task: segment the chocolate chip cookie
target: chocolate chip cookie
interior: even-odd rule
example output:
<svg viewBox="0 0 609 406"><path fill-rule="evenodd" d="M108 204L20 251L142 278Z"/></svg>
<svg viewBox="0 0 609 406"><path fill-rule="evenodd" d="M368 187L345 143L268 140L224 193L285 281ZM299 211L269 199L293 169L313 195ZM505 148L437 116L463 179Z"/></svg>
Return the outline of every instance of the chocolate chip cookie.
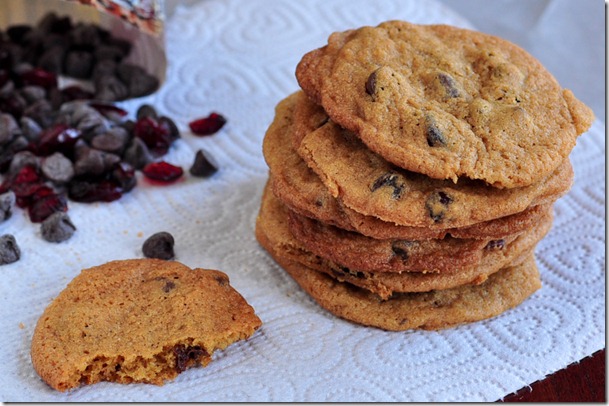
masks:
<svg viewBox="0 0 609 406"><path fill-rule="evenodd" d="M214 270L191 269L177 262L152 259L136 259L111 262L84 270L70 282L45 310L38 322L32 339L31 354L33 366L42 379L56 390L63 391L85 384L107 381L123 383L142 382L160 385L191 367L208 364L215 350L225 348L233 342L250 337L262 324L253 309L238 292L231 287L226 273Z"/></svg>
<svg viewBox="0 0 609 406"><path fill-rule="evenodd" d="M296 70L297 79L304 92L323 107L333 121L354 133L372 150L396 166L437 179L450 179L456 182L463 178L479 180L498 188L519 188L542 182L562 165L575 144L577 137L589 128L593 120L593 113L568 90L562 88L541 63L518 46L496 37L473 31L444 25L418 25L400 21L389 21L374 27L367 27L331 34L327 45L304 55Z"/></svg>

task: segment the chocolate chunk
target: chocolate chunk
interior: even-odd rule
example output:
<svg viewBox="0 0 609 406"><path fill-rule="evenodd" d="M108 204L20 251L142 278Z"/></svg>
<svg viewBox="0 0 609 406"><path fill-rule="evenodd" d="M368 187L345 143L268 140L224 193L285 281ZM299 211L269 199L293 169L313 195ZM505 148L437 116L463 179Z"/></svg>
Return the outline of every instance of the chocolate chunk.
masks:
<svg viewBox="0 0 609 406"><path fill-rule="evenodd" d="M62 212L55 212L44 220L41 225L41 234L44 239L49 242L54 242L58 243L70 239L76 230L76 228L66 213Z"/></svg>
<svg viewBox="0 0 609 406"><path fill-rule="evenodd" d="M446 91L446 97L452 98L459 97L460 93L458 89L455 81L453 77L445 73L442 72L437 75L439 81L444 87Z"/></svg>
<svg viewBox="0 0 609 406"><path fill-rule="evenodd" d="M13 235L7 234L0 237L0 265L10 264L19 260L21 253L20 248L19 248Z"/></svg>
<svg viewBox="0 0 609 406"><path fill-rule="evenodd" d="M404 186L404 182L400 180L400 175L396 173L389 172L384 174L377 179L375 181L371 187L371 192L374 192L380 188L386 186L392 187L393 189L392 198L396 200L400 198L403 192Z"/></svg>
<svg viewBox="0 0 609 406"><path fill-rule="evenodd" d="M426 120L426 136L428 145L431 147L446 146L446 140L444 135L442 132L437 126L435 122L436 121L429 117Z"/></svg>
<svg viewBox="0 0 609 406"><path fill-rule="evenodd" d="M8 191L0 195L0 222L4 221L10 218L12 214L12 210L15 204L16 199L14 191Z"/></svg>
<svg viewBox="0 0 609 406"><path fill-rule="evenodd" d="M142 248L144 256L148 258L154 258L168 260L174 258L174 238L169 232L158 232L149 237L144 243Z"/></svg>
<svg viewBox="0 0 609 406"><path fill-rule="evenodd" d="M198 364L204 356L208 356L208 353L204 349L199 346L187 346L183 344L179 344L174 347L173 351L176 359L175 364L175 368L179 373L185 370L190 366Z"/></svg>
<svg viewBox="0 0 609 406"><path fill-rule="evenodd" d="M500 250L504 248L505 246L505 240L503 239L499 239L497 240L493 240L489 241L485 248L485 249L490 250Z"/></svg>
<svg viewBox="0 0 609 406"><path fill-rule="evenodd" d="M376 93L377 79L377 75L378 69L376 70L370 74L366 82L365 87L366 93L370 95L374 95Z"/></svg>
<svg viewBox="0 0 609 406"><path fill-rule="evenodd" d="M189 171L193 176L200 177L207 177L212 175L218 170L218 166L214 158L206 151L201 149L197 151L195 157L194 162Z"/></svg>
<svg viewBox="0 0 609 406"><path fill-rule="evenodd" d="M448 208L453 201L453 198L444 192L442 191L438 191L431 194L428 198L426 202L426 207L428 210L430 216L433 220L436 223L441 221L445 218Z"/></svg>

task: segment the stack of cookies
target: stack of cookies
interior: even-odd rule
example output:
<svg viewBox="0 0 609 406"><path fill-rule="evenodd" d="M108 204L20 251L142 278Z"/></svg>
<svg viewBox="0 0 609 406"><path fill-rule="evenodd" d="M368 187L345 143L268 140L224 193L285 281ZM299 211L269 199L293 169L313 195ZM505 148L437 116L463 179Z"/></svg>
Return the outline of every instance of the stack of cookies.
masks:
<svg viewBox="0 0 609 406"><path fill-rule="evenodd" d="M563 89L535 58L511 43L489 35L443 25L418 25L392 20L375 27L368 27L331 34L327 46L305 54L295 73L302 89L281 101L263 142L263 153L270 170L256 226L257 240L309 295L331 313L351 321L388 330L437 329L493 317L521 303L541 286L533 253L536 245L552 227L552 204L570 189L574 176L568 156L578 137L592 125L593 113L568 90Z"/></svg>

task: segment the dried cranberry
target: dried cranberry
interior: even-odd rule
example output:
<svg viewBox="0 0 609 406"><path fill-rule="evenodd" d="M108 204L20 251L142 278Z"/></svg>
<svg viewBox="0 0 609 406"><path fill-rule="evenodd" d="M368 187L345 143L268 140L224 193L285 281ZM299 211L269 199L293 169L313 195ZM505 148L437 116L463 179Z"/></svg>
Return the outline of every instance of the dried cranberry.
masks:
<svg viewBox="0 0 609 406"><path fill-rule="evenodd" d="M94 95L93 93L86 90L77 85L73 85L68 87L61 89L61 93L64 97L64 102L76 100L92 99Z"/></svg>
<svg viewBox="0 0 609 406"><path fill-rule="evenodd" d="M38 189L43 186L42 180L34 166L26 165L11 179L7 181L3 184L3 189L6 187L14 192L17 197L29 197Z"/></svg>
<svg viewBox="0 0 609 406"><path fill-rule="evenodd" d="M53 191L49 192L45 189L39 189L44 192L41 197L37 198L32 195L31 203L27 210L31 221L37 223L44 221L47 218L54 213L59 212L66 212L68 209L66 197L62 194L58 194Z"/></svg>
<svg viewBox="0 0 609 406"><path fill-rule="evenodd" d="M123 109L111 104L101 103L90 103L89 105L103 115L108 118L113 119L117 117L123 117L127 115L127 111Z"/></svg>
<svg viewBox="0 0 609 406"><path fill-rule="evenodd" d="M133 132L134 136L142 139L151 152L155 153L157 155L164 155L168 150L172 140L170 132L168 127L160 125L157 121L150 117L141 117L135 124Z"/></svg>
<svg viewBox="0 0 609 406"><path fill-rule="evenodd" d="M145 166L142 171L145 176L150 179L159 181L164 182L172 182L180 178L183 174L183 170L180 166L175 166L164 161L150 163Z"/></svg>
<svg viewBox="0 0 609 406"><path fill-rule="evenodd" d="M221 129L225 125L227 121L223 116L219 114L214 112L209 115L208 117L195 120L189 123L189 126L192 132L197 135L211 135L215 133Z"/></svg>
<svg viewBox="0 0 609 406"><path fill-rule="evenodd" d="M40 134L39 142L33 147L35 154L42 156L47 156L55 152L62 152L69 154L70 150L81 136L81 132L64 124L58 124L43 131Z"/></svg>
<svg viewBox="0 0 609 406"><path fill-rule="evenodd" d="M88 203L96 202L100 201L105 202L109 202L117 200L122 196L122 187L115 182L108 180L103 180L99 182L90 182L81 180L79 181L72 181L69 186L68 195L70 199L77 202Z"/></svg>
<svg viewBox="0 0 609 406"><path fill-rule="evenodd" d="M47 89L57 87L57 74L44 70L40 68L35 68L21 74L20 76L24 86L33 85L40 86Z"/></svg>

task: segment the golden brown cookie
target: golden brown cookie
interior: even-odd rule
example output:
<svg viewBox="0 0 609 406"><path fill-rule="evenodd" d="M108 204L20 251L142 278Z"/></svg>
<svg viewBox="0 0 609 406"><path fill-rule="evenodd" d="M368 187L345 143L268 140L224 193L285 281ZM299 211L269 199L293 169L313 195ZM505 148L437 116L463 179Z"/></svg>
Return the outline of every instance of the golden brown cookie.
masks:
<svg viewBox="0 0 609 406"><path fill-rule="evenodd" d="M444 25L418 25L400 21L389 21L374 27L365 27L331 35L326 46L306 54L297 67L296 76L303 90L327 111L333 121L357 135L368 147L396 166L437 179L451 179L456 182L462 178L477 179L499 188L523 187L542 182L562 164L574 146L578 136L589 128L594 118L591 110L558 84L554 77L534 58L521 48L505 40L478 32Z"/></svg>
<svg viewBox="0 0 609 406"><path fill-rule="evenodd" d="M521 212L532 206L553 202L569 190L573 180L573 170L568 158L548 177L537 183L522 188L499 189L474 180L462 179L457 183L447 180L432 179L427 176L397 168L367 148L357 137L330 121L304 137L298 151L309 167L314 170L333 196L358 213L379 218L384 221L413 227L450 228L464 227Z"/></svg>
<svg viewBox="0 0 609 406"><path fill-rule="evenodd" d="M345 282L341 282L323 273L315 271L295 261L291 261L267 248L270 254L283 269L321 306L334 315L356 323L388 330L399 331L413 329L435 330L487 319L498 315L518 305L540 288L539 274L532 254L522 263L511 267L507 267L491 275L487 281L479 285L466 285L451 289L419 293L407 293L397 294L388 300L380 300L376 294Z"/></svg>
<svg viewBox="0 0 609 406"><path fill-rule="evenodd" d="M142 382L160 385L195 365L208 365L215 350L225 348L233 342L248 338L259 328L261 322L245 299L230 286L227 275L217 270L191 269L177 262L152 259L135 259L111 262L84 270L70 282L45 310L38 322L32 339L31 356L34 368L44 381L56 390L63 391L85 384L107 381L123 383Z"/></svg>
<svg viewBox="0 0 609 406"><path fill-rule="evenodd" d="M377 294L382 299L387 299L395 292L423 292L447 289L468 284L478 284L483 282L492 274L511 263L516 263L533 250L535 246L551 228L552 222L551 210L548 210L540 223L523 233L510 243L498 242L484 250L478 266L455 267L452 272L436 273L408 272L399 273L371 272L348 268L309 252L290 232L287 210L272 194L267 186L264 193L260 210L256 223L256 236L260 244L275 257L280 256L303 265L310 269L327 274L341 281L346 281ZM361 255L366 255L365 250Z"/></svg>

